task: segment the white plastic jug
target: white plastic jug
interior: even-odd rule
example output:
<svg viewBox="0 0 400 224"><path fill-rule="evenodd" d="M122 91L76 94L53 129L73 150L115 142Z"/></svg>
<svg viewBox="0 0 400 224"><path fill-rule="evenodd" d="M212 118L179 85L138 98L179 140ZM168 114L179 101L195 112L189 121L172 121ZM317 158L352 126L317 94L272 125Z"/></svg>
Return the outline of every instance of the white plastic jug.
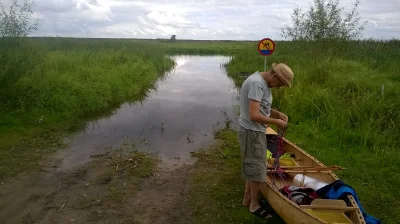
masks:
<svg viewBox="0 0 400 224"><path fill-rule="evenodd" d="M299 174L294 177L294 179L293 184L296 186L301 187L305 186L303 187L311 188L316 191L321 188L327 185L329 184L324 182L323 182L307 176L304 176L304 181L302 186L300 185L302 181L303 177L303 174Z"/></svg>

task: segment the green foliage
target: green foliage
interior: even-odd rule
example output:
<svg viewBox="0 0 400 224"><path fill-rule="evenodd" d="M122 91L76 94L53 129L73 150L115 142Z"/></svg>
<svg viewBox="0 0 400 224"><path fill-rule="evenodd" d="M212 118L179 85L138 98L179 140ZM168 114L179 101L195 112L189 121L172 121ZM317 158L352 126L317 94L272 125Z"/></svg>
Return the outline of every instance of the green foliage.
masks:
<svg viewBox="0 0 400 224"><path fill-rule="evenodd" d="M8 11L0 2L0 38L4 37L8 38L25 37L29 35L32 31L37 30L39 23L39 19L33 20L32 19L33 12L32 9L35 3L24 0L21 5L18 0L14 0Z"/></svg>
<svg viewBox="0 0 400 224"><path fill-rule="evenodd" d="M295 76L292 89L284 89L274 90L274 106L287 113L291 116L289 131L302 122L309 121L326 130L325 134L331 134L335 136L330 143L337 145L344 148L358 146L373 150L383 147L393 149L400 144L400 133L396 125L400 120L400 102L397 96L400 91L398 77L399 65L393 62L400 60L398 42L354 42L350 45L345 44L331 51L319 52L318 47L312 44L300 44L308 51L296 51L296 43L277 43L281 47L269 59L270 63L275 62L285 62L293 69ZM227 66L228 74L236 80L236 84L239 88L245 77L237 75L243 71L256 71L262 69L262 58L256 52L248 50L236 55L234 60ZM384 84L384 94L382 95L381 88Z"/></svg>
<svg viewBox="0 0 400 224"><path fill-rule="evenodd" d="M145 53L127 49L113 50L104 50L100 52L95 52L78 50L62 51L57 50L45 52L44 57L39 69L33 69L18 81L13 87L3 92L0 103L6 108L0 114L4 116L0 124L6 126L10 125L31 123L39 117L43 117L42 123L55 122L59 120L74 120L87 114L106 109L113 105L135 97L141 96L146 89L150 88L160 75L161 71L168 69L173 65L172 61L159 52L149 55ZM30 63L36 60L34 56L25 62Z"/></svg>
<svg viewBox="0 0 400 224"><path fill-rule="evenodd" d="M33 30L37 30L38 20L32 21L32 17L33 13L32 8L35 4L26 0L24 0L21 5L18 0L14 0L8 11L0 1L0 49L2 49L0 53L0 94L7 88L11 88L13 84L17 82L22 77L34 71L37 67L41 65L41 50L36 47L38 46L23 38L30 34Z"/></svg>
<svg viewBox="0 0 400 224"><path fill-rule="evenodd" d="M295 8L291 16L293 24L292 27L286 25L286 26L282 28L282 37L294 40L334 40L332 39L349 40L354 39L360 36L366 22L360 25L360 18L357 11L357 8L359 4L359 0L356 0L351 12L345 13L342 18L343 10L344 9L339 7L339 0L314 0L314 5L310 6L309 10L304 14L299 7Z"/></svg>
<svg viewBox="0 0 400 224"><path fill-rule="evenodd" d="M44 53L42 48L39 45L35 44L28 40L24 39L0 39L0 57L0 93L3 91L7 91L6 89L12 88L15 83L22 77L33 73L42 66ZM0 98L4 97L4 94L0 94Z"/></svg>

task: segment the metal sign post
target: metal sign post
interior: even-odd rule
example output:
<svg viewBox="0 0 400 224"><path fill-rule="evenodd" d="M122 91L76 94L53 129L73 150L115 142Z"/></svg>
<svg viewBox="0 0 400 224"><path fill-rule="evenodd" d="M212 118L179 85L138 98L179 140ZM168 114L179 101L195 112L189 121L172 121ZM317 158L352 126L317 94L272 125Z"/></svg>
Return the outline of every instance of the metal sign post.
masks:
<svg viewBox="0 0 400 224"><path fill-rule="evenodd" d="M265 58L264 63L264 71L268 70L267 69L267 56L264 56L264 60Z"/></svg>
<svg viewBox="0 0 400 224"><path fill-rule="evenodd" d="M259 40L258 46L258 50L260 54L264 56L264 71L268 70L267 69L267 56L271 55L274 52L275 48L275 43L269 38L265 38L260 41Z"/></svg>

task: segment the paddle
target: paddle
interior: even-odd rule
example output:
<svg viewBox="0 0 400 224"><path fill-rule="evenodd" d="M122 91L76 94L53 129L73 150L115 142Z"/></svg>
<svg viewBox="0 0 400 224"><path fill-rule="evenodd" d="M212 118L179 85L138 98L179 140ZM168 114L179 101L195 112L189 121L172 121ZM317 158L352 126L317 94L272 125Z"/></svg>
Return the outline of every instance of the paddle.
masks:
<svg viewBox="0 0 400 224"><path fill-rule="evenodd" d="M332 166L322 167L316 167L308 168L296 167L292 167L289 169L294 170L319 170L317 171L322 170L341 170L345 169L345 168L335 165L330 165ZM287 167L286 169L288 169Z"/></svg>
<svg viewBox="0 0 400 224"><path fill-rule="evenodd" d="M346 168L334 165L331 166L325 167L313 167L309 168L303 167L289 167L281 168L281 171L284 173L304 173L306 172L311 173L316 172L320 172L327 171L325 172L336 170L342 170ZM276 173L277 171L270 168L269 169L269 173Z"/></svg>

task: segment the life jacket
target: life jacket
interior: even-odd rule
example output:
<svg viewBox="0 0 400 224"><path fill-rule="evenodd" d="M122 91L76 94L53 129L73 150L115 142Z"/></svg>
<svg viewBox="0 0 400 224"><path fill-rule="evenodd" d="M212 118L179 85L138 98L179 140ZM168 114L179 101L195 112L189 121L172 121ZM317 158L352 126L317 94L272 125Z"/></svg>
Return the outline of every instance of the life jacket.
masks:
<svg viewBox="0 0 400 224"><path fill-rule="evenodd" d="M318 198L318 194L311 188L292 186L291 184L280 189L280 192L294 202L299 205L310 205L313 200Z"/></svg>
<svg viewBox="0 0 400 224"><path fill-rule="evenodd" d="M361 204L361 203L354 188L349 185L348 185L341 180L337 180L332 183L324 187L319 189L316 191L319 196L324 199L339 199L343 200L349 205L350 203L347 197L347 195L352 195L356 202L367 224L380 224L383 222L382 221L366 213L366 212Z"/></svg>

